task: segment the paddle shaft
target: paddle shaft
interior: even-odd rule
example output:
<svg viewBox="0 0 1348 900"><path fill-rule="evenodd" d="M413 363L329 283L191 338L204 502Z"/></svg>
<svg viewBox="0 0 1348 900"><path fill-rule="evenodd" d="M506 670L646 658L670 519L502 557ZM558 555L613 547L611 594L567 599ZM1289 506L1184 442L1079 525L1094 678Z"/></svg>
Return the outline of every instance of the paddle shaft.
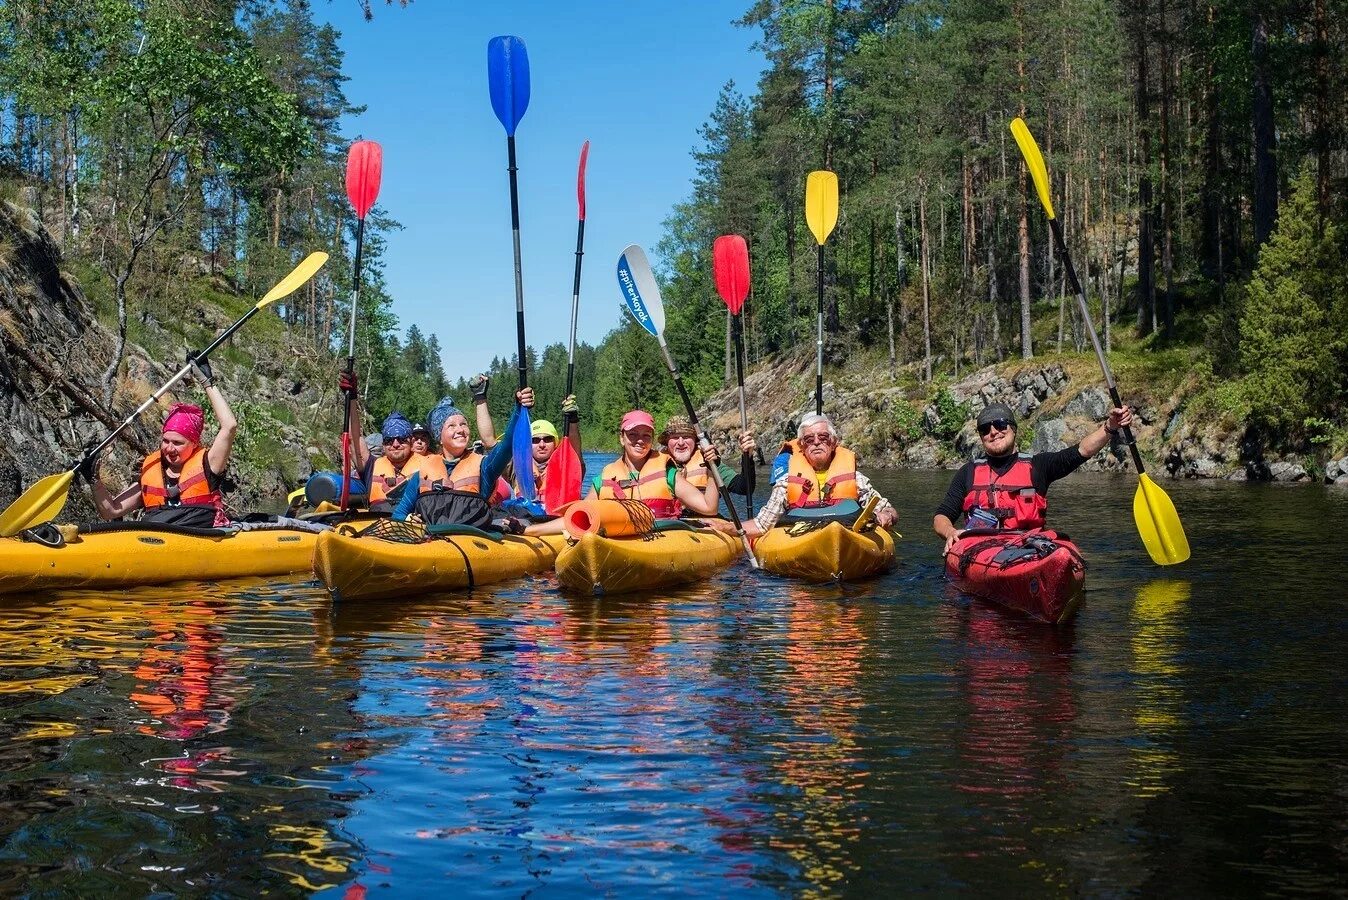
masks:
<svg viewBox="0 0 1348 900"><path fill-rule="evenodd" d="M148 398L124 421L101 442L84 456L82 462L96 457L111 444L115 437L131 424L175 384L191 371L193 363L190 361L179 370L161 387ZM242 317L218 336L213 342L195 356L199 358L207 357L258 312L261 307L255 306Z"/></svg>
<svg viewBox="0 0 1348 900"><path fill-rule="evenodd" d="M742 317L739 312L732 315L732 324L741 426L742 431L747 431L748 423L744 379L744 362ZM745 484L746 507L749 517L754 516L753 501L753 494L755 479L753 457L747 452L742 454L741 468Z"/></svg>
<svg viewBox="0 0 1348 900"><path fill-rule="evenodd" d="M565 395L570 396L573 392L576 336L578 316L579 297L581 281L584 237L585 219L581 217L578 222L573 285L573 292L568 351L568 363ZM567 418L569 423L576 413L570 413Z"/></svg>
<svg viewBox="0 0 1348 900"><path fill-rule="evenodd" d="M1068 250L1060 223L1056 217L1048 220L1062 262L1076 297L1082 317L1104 375L1112 402L1117 409L1123 406L1112 371L1101 347L1090 314L1084 292L1077 275ZM1145 468L1130 427L1124 425L1122 429L1125 443L1128 447L1139 475L1145 474Z"/></svg>
<svg viewBox="0 0 1348 900"><path fill-rule="evenodd" d="M816 367L816 387L815 394L817 415L822 415L823 367L823 353L824 339L823 335L824 309L824 246L821 242L817 248L817 308Z"/></svg>
<svg viewBox="0 0 1348 900"><path fill-rule="evenodd" d="M521 253L516 153L515 139L513 135L507 135L508 169L510 193L517 322L517 342L519 386L522 391L527 385L527 363Z"/></svg>
<svg viewBox="0 0 1348 900"><path fill-rule="evenodd" d="M365 219L362 215L358 219L348 334L348 355L346 363L346 371L348 375L355 374L355 349L357 314L359 305L363 248L363 232ZM351 403L356 398L353 390L345 395L343 422L341 437L343 456L342 490L340 497L340 509L344 510L348 507L351 466L354 449L351 445L350 434Z"/></svg>
<svg viewBox="0 0 1348 900"><path fill-rule="evenodd" d="M698 435L699 444L704 452L712 446L710 441L701 427L692 402L683 383L681 375L664 339L663 334L656 335L662 354L675 384L691 423ZM727 495L725 505L737 532L742 541L751 564L755 568L759 568L737 510ZM709 464L707 468L712 479L720 492L724 493L725 487L717 464Z"/></svg>

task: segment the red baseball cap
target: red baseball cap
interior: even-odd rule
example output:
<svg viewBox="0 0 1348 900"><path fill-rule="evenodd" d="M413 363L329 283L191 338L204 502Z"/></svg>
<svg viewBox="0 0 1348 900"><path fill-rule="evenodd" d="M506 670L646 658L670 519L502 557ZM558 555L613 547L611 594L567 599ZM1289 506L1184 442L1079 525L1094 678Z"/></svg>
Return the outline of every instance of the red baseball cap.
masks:
<svg viewBox="0 0 1348 900"><path fill-rule="evenodd" d="M637 427L645 426L654 431L654 420L650 413L640 410L633 410L626 413L622 418L620 426L620 430L624 432Z"/></svg>

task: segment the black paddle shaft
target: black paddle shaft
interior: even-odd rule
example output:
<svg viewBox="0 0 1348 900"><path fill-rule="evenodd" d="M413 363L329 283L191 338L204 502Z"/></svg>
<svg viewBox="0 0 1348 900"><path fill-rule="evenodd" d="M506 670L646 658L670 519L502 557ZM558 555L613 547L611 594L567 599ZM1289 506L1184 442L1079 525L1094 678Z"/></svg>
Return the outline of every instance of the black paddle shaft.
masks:
<svg viewBox="0 0 1348 900"><path fill-rule="evenodd" d="M585 220L581 218L578 222L573 285L573 299L568 352L568 361L565 396L569 396L573 393L577 320L582 268ZM567 413L567 423L579 420L578 413Z"/></svg>
<svg viewBox="0 0 1348 900"><path fill-rule="evenodd" d="M358 218L353 274L353 283L351 299L352 308L349 321L348 352L345 371L349 375L355 373L355 329L361 289L361 267L362 263L364 218ZM350 403L357 397L354 389L347 392L342 431L343 436L348 434L350 425Z"/></svg>
<svg viewBox="0 0 1348 900"><path fill-rule="evenodd" d="M741 314L735 313L732 317L732 326L741 420L741 427L747 430L747 413L745 405L743 331ZM755 483L754 461L748 452L742 454L741 468L744 481L747 515L754 517L753 498Z"/></svg>
<svg viewBox="0 0 1348 900"><path fill-rule="evenodd" d="M521 390L527 386L527 364L521 254L516 154L515 138L510 134L507 138L509 183L510 193L516 299L517 325L517 341L519 384Z"/></svg>
<svg viewBox="0 0 1348 900"><path fill-rule="evenodd" d="M1080 283L1067 248L1060 223L1056 218L1051 218L1049 222L1061 260L1076 296L1084 322L1103 372L1111 399L1117 409L1123 406L1113 375L1099 342L1090 314L1083 289ZM1139 475L1145 474L1145 468L1130 427L1124 426L1122 432Z"/></svg>
<svg viewBox="0 0 1348 900"><path fill-rule="evenodd" d="M822 415L823 369L823 347L824 343L823 328L824 306L824 246L821 242L817 249L817 363L815 396L816 402L816 415Z"/></svg>

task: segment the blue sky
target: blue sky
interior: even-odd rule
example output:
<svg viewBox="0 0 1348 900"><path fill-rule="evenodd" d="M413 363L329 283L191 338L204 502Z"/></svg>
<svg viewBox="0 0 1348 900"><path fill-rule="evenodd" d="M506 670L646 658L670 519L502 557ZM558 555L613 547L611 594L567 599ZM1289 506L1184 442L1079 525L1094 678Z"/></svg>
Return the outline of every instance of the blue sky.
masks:
<svg viewBox="0 0 1348 900"><path fill-rule="evenodd" d="M527 338L535 348L566 340L569 323L577 212L575 183L580 144L590 139L585 254L577 339L596 344L618 319L615 261L627 243L641 243L652 255L671 207L688 196L694 166L690 153L723 85L732 78L742 93L753 94L766 61L752 46L760 32L731 25L748 2L557 1L464 4L453 0L415 0L405 9L378 4L374 21L363 22L356 0L314 4L315 14L341 29L349 101L369 108L347 124L348 135L380 141L385 153L379 205L405 227L390 236L386 276L402 331L412 324L440 336L446 373L451 379L480 370L495 356L509 357L516 347L512 250L504 131L491 110L485 47L492 36L515 33L527 43L532 81L531 102L517 132Z"/></svg>

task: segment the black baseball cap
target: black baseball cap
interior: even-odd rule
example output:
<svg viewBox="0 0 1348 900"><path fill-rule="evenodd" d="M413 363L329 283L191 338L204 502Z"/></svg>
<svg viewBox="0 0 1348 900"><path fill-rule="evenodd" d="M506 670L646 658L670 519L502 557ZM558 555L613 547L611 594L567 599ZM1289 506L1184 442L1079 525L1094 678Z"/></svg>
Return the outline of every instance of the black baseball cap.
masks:
<svg viewBox="0 0 1348 900"><path fill-rule="evenodd" d="M997 420L1003 420L1010 423L1012 427L1016 427L1016 419L1013 410L1004 403L993 403L984 408L977 416L976 425L981 426Z"/></svg>

